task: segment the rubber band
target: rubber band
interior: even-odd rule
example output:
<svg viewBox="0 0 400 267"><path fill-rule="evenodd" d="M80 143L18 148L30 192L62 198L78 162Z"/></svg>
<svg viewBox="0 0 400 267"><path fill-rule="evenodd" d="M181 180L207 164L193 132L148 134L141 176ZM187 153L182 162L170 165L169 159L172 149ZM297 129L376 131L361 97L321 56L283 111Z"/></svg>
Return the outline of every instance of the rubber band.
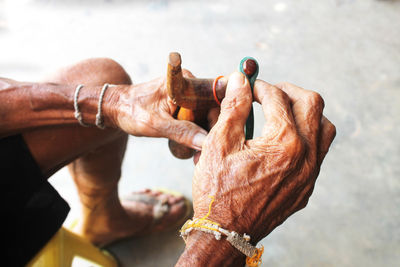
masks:
<svg viewBox="0 0 400 267"><path fill-rule="evenodd" d="M214 80L213 85L213 95L216 102L220 107L221 103L218 98L216 92L216 86L219 79L225 77L223 76L219 76Z"/></svg>

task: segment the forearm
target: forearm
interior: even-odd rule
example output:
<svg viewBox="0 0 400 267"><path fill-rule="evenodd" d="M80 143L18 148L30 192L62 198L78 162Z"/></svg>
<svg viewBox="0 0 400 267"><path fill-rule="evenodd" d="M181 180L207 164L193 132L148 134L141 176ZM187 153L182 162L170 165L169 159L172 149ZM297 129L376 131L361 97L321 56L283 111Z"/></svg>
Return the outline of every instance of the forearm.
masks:
<svg viewBox="0 0 400 267"><path fill-rule="evenodd" d="M185 249L178 261L175 267L181 267L188 266L192 267L203 266L239 266L243 267L245 264L245 255L240 252L227 241L223 238L220 240L216 240L213 235L194 230L188 237Z"/></svg>
<svg viewBox="0 0 400 267"><path fill-rule="evenodd" d="M0 136L4 136L20 132L29 129L43 126L77 124L78 122L74 116L74 96L76 85L65 85L49 83L23 83L0 78ZM101 88L101 86L84 86L79 93L78 104L85 123L94 125ZM104 119L107 126L115 126L115 105L118 101L120 91L125 89L126 86L123 85L110 88L106 91L102 105Z"/></svg>

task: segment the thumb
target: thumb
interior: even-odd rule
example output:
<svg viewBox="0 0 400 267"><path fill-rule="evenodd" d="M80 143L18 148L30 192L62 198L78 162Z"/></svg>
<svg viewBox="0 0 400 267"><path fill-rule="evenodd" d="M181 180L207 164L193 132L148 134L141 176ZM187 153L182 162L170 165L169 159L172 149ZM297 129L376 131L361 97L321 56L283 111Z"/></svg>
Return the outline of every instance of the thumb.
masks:
<svg viewBox="0 0 400 267"><path fill-rule="evenodd" d="M244 138L244 126L250 111L252 100L251 88L247 79L241 72L235 72L230 75L227 86L225 97L221 104L221 112L217 122L213 129L219 134L225 135L234 141Z"/></svg>
<svg viewBox="0 0 400 267"><path fill-rule="evenodd" d="M201 150L204 141L207 135L207 131L192 122L184 120L177 120L172 118L168 120L167 127L165 127L165 136L170 139L176 141L176 142L198 150Z"/></svg>

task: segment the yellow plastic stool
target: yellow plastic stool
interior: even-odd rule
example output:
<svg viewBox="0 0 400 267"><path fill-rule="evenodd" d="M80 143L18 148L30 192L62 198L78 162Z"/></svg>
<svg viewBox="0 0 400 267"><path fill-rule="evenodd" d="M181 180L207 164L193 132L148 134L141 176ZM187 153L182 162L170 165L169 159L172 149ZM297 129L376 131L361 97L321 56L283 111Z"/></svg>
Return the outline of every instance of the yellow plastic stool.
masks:
<svg viewBox="0 0 400 267"><path fill-rule="evenodd" d="M39 253L28 263L27 267L45 267L49 266L54 267L88 266L99 267L97 266L108 267L114 267L118 266L117 262L112 255L107 252L96 247L87 240L62 227Z"/></svg>

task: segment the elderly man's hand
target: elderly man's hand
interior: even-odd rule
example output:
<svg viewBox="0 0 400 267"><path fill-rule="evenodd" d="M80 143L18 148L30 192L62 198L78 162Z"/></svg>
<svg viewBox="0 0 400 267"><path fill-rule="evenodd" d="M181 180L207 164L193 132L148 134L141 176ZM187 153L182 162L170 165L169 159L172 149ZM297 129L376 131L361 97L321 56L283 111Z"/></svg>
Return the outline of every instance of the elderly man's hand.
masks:
<svg viewBox="0 0 400 267"><path fill-rule="evenodd" d="M215 197L209 219L219 223L223 228L240 233L250 234L252 243L258 242L293 213L305 207L311 194L323 160L335 135L335 126L322 115L324 103L319 94L285 83L274 86L260 80L256 81L254 89L254 99L262 105L266 122L261 137L245 141L244 128L245 122L250 110L252 99L251 89L247 80L241 73L233 73L230 78L225 98L222 103L221 110L218 120L205 140L201 156L196 166L193 184L194 218L200 218L207 214L211 195Z"/></svg>
<svg viewBox="0 0 400 267"><path fill-rule="evenodd" d="M201 150L202 144L208 132L195 124L189 121L173 119L173 115L177 107L169 97L168 97L165 78L159 78L145 83L127 87L118 98L117 109L114 120L117 127L131 135L153 137L165 137L192 148ZM183 69L183 75L186 77L195 77L188 71Z"/></svg>

